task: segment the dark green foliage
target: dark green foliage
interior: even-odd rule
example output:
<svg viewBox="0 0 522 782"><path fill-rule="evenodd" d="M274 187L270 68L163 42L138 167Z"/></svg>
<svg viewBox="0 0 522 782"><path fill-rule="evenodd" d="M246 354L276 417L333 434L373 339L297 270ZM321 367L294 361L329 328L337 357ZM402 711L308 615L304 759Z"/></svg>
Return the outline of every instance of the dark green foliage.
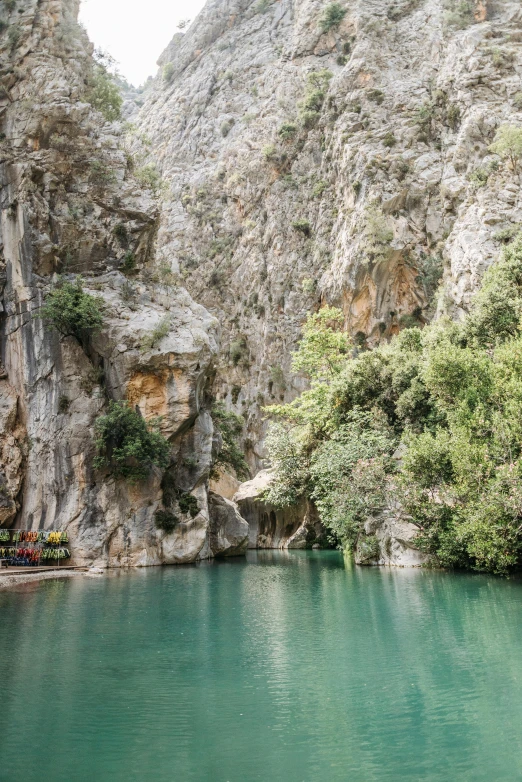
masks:
<svg viewBox="0 0 522 782"><path fill-rule="evenodd" d="M467 335L483 346L504 340L519 333L520 321L522 313L522 236L518 236L516 240L504 250L502 260L488 269L484 276L481 288L475 299L473 311L467 322Z"/></svg>
<svg viewBox="0 0 522 782"><path fill-rule="evenodd" d="M320 89L314 89L307 94L303 102L302 107L304 111L319 111L323 104L325 95L324 90Z"/></svg>
<svg viewBox="0 0 522 782"><path fill-rule="evenodd" d="M461 113L458 105L454 104L449 104L446 110L446 120L449 126L455 131L458 126L461 119Z"/></svg>
<svg viewBox="0 0 522 782"><path fill-rule="evenodd" d="M100 331L103 323L103 304L101 299L84 292L82 277L78 277L72 282L60 280L55 288L48 294L40 311L39 316L63 335L75 337L79 342L84 343L91 335Z"/></svg>
<svg viewBox="0 0 522 782"><path fill-rule="evenodd" d="M114 79L102 64L95 64L90 81L88 99L92 106L96 109L104 116L107 121L114 121L119 119L121 114L121 107L123 100L119 88Z"/></svg>
<svg viewBox="0 0 522 782"><path fill-rule="evenodd" d="M173 531L179 522L179 520L173 512L169 510L157 510L154 516L154 519L156 528L160 529L167 533L167 534Z"/></svg>
<svg viewBox="0 0 522 782"><path fill-rule="evenodd" d="M168 442L159 431L159 419L146 422L138 411L132 408L128 403L110 401L108 413L99 417L95 423L95 441L97 452L94 462L95 468L106 468L116 477L124 477L132 483L146 478L153 467L166 468L170 460L170 448Z"/></svg>
<svg viewBox="0 0 522 782"><path fill-rule="evenodd" d="M183 491L177 487L174 475L168 470L164 475L161 483L163 504L171 517L179 521L171 509L177 505L180 512L185 515L188 514L193 518L198 514L200 510L197 498L192 495L188 492Z"/></svg>
<svg viewBox="0 0 522 782"><path fill-rule="evenodd" d="M288 140L294 137L297 131L297 127L294 123L286 122L279 128L278 135L284 140Z"/></svg>
<svg viewBox="0 0 522 782"><path fill-rule="evenodd" d="M443 260L441 256L437 255L432 255L428 256L422 255L417 263L419 274L416 280L423 286L429 305L433 302L437 290L442 278L443 272Z"/></svg>
<svg viewBox="0 0 522 782"><path fill-rule="evenodd" d="M311 232L311 226L309 221L305 219L298 219L292 222L292 227L298 232L303 234L308 237L310 236Z"/></svg>
<svg viewBox="0 0 522 782"><path fill-rule="evenodd" d="M212 409L212 418L215 429L221 437L222 444L219 452L214 461L213 468L216 473L219 467L225 469L230 466L241 481L249 478L249 470L239 443L243 431L244 421L242 417L231 411L227 411L223 404L215 403Z"/></svg>
<svg viewBox="0 0 522 782"><path fill-rule="evenodd" d="M390 132L387 132L383 140L383 145L389 148L395 146L396 142L396 138L393 132L389 131Z"/></svg>
<svg viewBox="0 0 522 782"><path fill-rule="evenodd" d="M269 408L281 421L270 428L267 445L277 478L269 491L269 499L277 504L292 504L304 493L315 501L325 524L345 546L366 545L361 539L364 522L384 510L402 507L403 515L419 528L416 543L439 565L505 573L522 566L522 338L519 333L522 313L522 240L520 236L502 252L501 259L487 271L468 317L460 324L442 320L424 329L406 329L388 343L354 357L337 355L338 370L329 377L312 377L312 387L290 404ZM318 340L310 343L310 334L320 332L313 323L302 344L309 343L307 363L320 365L323 360ZM401 462L392 457L398 443L401 447ZM302 345L296 357L304 355Z"/></svg>
<svg viewBox="0 0 522 782"><path fill-rule="evenodd" d="M339 26L347 12L339 3L333 2L326 6L320 19L319 24L320 27L323 32L327 32L331 29Z"/></svg>
<svg viewBox="0 0 522 782"><path fill-rule="evenodd" d="M129 273L135 270L136 265L135 256L130 250L125 253L120 269L125 273Z"/></svg>
<svg viewBox="0 0 522 782"><path fill-rule="evenodd" d="M199 512L199 505L196 497L187 492L179 494L178 500L178 504L180 511L184 514L190 514L191 518L195 518Z"/></svg>
<svg viewBox="0 0 522 782"><path fill-rule="evenodd" d="M232 361L236 367L242 360L246 358L248 352L246 339L245 337L241 337L231 342L230 347L229 354Z"/></svg>
<svg viewBox="0 0 522 782"><path fill-rule="evenodd" d="M367 92L367 97L372 101L380 105L383 103L385 96L381 90L377 89L372 89Z"/></svg>
<svg viewBox="0 0 522 782"><path fill-rule="evenodd" d="M119 223L114 227L113 232L114 236L116 237L122 246L126 246L128 239L128 233L126 225L123 223Z"/></svg>
<svg viewBox="0 0 522 782"><path fill-rule="evenodd" d="M59 400L58 407L58 411L61 413L65 413L69 410L70 404L70 400L65 396L61 396Z"/></svg>

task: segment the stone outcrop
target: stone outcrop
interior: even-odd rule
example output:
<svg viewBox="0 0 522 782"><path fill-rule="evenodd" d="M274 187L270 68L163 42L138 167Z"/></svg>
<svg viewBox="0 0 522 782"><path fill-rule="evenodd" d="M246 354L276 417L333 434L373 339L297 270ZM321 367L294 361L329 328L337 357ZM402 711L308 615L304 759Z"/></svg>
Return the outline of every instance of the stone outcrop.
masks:
<svg viewBox="0 0 522 782"><path fill-rule="evenodd" d="M355 560L358 565L378 565L406 567L419 567L425 565L429 562L429 556L418 549L415 540L419 530L416 526L400 518L396 507L392 512L385 514L381 517L368 520L364 526L364 534L358 542L355 553Z"/></svg>
<svg viewBox="0 0 522 782"><path fill-rule="evenodd" d="M254 549L272 548L309 549L315 544L320 545L327 542L322 525L313 506L308 500L304 499L295 505L284 508L276 508L263 499L263 494L270 484L271 474L269 470L263 470L258 473L253 480L243 483L234 496L234 500L237 504L243 517L247 520L249 527L248 547Z"/></svg>
<svg viewBox="0 0 522 782"><path fill-rule="evenodd" d="M237 505L233 502L213 492L209 492L209 505L210 527L209 545L213 556L236 556L245 554L248 544L249 526L246 520L240 515Z"/></svg>

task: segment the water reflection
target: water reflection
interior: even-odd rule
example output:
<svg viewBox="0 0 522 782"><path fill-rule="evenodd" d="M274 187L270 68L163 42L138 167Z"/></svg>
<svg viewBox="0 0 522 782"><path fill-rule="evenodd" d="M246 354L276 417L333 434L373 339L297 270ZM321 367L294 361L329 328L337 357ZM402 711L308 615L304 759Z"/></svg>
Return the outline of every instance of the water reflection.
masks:
<svg viewBox="0 0 522 782"><path fill-rule="evenodd" d="M247 563L240 559L197 566L122 572L100 580L46 582L34 591L0 594L0 662L9 675L4 679L0 720L2 772L7 780L104 780L269 780L334 782L338 780L512 780L521 778L522 748L518 730L522 715L522 662L521 583L480 576L454 575L437 572L354 567L336 552L267 552L249 552ZM9 751L25 736L24 753Z"/></svg>

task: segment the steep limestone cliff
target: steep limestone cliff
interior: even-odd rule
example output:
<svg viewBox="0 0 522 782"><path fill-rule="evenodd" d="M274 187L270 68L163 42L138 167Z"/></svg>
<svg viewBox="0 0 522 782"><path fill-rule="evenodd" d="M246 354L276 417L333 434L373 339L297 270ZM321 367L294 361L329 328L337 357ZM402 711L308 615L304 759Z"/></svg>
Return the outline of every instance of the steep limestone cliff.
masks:
<svg viewBox="0 0 522 782"><path fill-rule="evenodd" d="M137 565L190 561L212 555L207 489L213 444L213 427L208 409L208 386L217 349L217 321L183 289L159 285L149 270L154 264L157 206L153 192L133 177L122 142L120 124L107 122L89 103L89 85L93 67L92 48L77 20L77 0L29 0L23 5L4 6L0 37L1 58L0 93L1 320L0 425L0 523L5 527L68 530L74 564ZM171 444L171 464L165 475L177 494L190 493L196 500L197 513L178 513L178 525L168 534L156 528L153 516L162 503L161 470L153 470L148 480L133 486L93 468L93 424L110 400L128 400L147 419L161 415L161 431ZM85 346L72 337L62 337L37 315L57 275L82 274L86 291L103 299L104 321L102 331ZM144 338L168 318L168 333L154 343ZM219 553L238 553L237 539L229 552L221 539ZM130 281L122 272L131 265L135 271Z"/></svg>
<svg viewBox="0 0 522 782"><path fill-rule="evenodd" d="M253 469L262 465L264 426L260 407L293 396L303 388L304 378L290 372L290 356L306 315L326 301L343 307L347 326L358 344L369 347L397 332L404 325L426 323L437 308L459 318L484 271L500 251L499 231L522 223L519 182L488 150L498 125L521 121L522 10L515 0L495 0L461 3L450 0L350 0L342 5L345 15L325 32L320 22L326 5L318 0L210 0L186 34L177 33L159 60L161 68L136 121L149 138L161 171L172 192L163 204L159 219L158 254L173 259L189 292L219 318L224 332L216 382L216 393L247 418L245 443ZM433 296L442 273L445 281L437 297Z"/></svg>
<svg viewBox="0 0 522 782"><path fill-rule="evenodd" d="M31 0L5 4L0 17L0 291L2 306L0 325L0 525L68 529L76 562L116 565L190 562L206 556L243 553L247 532L234 504L207 493L212 461L219 444L209 411L213 396L246 417L244 444L253 474L264 465L264 405L294 398L306 385L306 377L290 371L291 356L306 316L326 302L341 306L356 346L371 347L407 325L427 323L437 311L461 318L485 269L497 255L502 242L522 224L519 178L488 149L498 126L522 122L522 9L516 0L346 0L328 20L320 0L210 0L186 34L177 34L160 58L160 71L148 90L129 139L120 123L107 121L88 101L94 65L91 46L77 21L77 0ZM161 428L171 445L171 463L165 473L153 469L148 480L132 486L93 467L95 422L110 400L127 400L147 419L161 415ZM85 290L104 300L104 328L86 344L59 334L37 315L58 276L83 275ZM248 485L238 493L251 523L250 546L308 545L322 532L309 507L290 520L252 503ZM391 518L377 533L389 540L388 562L408 560L409 530L397 530ZM179 521L169 534L155 527L155 514L171 502ZM192 495L191 513L178 506L180 495ZM163 338L150 341L151 332L168 323ZM233 480L215 482L230 497Z"/></svg>

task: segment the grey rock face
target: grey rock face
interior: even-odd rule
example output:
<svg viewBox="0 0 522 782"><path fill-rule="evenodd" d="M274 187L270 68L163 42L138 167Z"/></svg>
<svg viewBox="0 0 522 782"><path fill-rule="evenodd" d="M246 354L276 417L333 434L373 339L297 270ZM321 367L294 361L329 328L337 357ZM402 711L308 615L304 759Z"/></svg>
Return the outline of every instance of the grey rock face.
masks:
<svg viewBox="0 0 522 782"><path fill-rule="evenodd" d="M304 499L296 505L288 508L276 508L261 498L263 494L270 484L271 478L270 470L259 471L253 480L241 484L234 497L243 517L247 520L249 527L248 547L253 549L260 548L284 548L305 549L324 539L324 530L311 503Z"/></svg>
<svg viewBox="0 0 522 782"><path fill-rule="evenodd" d="M92 65L91 46L76 21L78 4L75 0L28 0L21 15L14 10L7 21L17 35L0 34L0 50L3 66L0 99L1 150L0 175L1 240L0 273L2 363L0 377L0 524L24 528L67 529L75 564L93 563L99 566L145 565L193 561L208 549L209 521L207 490L213 435L212 421L206 408L212 365L217 352L218 321L167 275L158 284L155 257L157 201L152 190L137 182L129 168L120 125L107 123L89 104L86 83ZM178 524L169 536L155 527L155 512L164 505L163 476L157 469L144 481L133 486L93 469L95 419L106 411L108 399L127 400L147 419L161 415L161 431L171 444L172 461L167 474L176 497L189 493L198 503L195 517L175 507ZM72 337L61 337L37 316L57 274L82 273L86 291L101 298L105 310L101 333L83 347ZM160 323L169 325L155 344L149 336ZM129 280L121 270L130 257L135 275Z"/></svg>
<svg viewBox="0 0 522 782"><path fill-rule="evenodd" d="M235 503L213 492L209 492L209 508L210 526L209 545L213 556L233 556L244 555L248 545L249 525L241 516Z"/></svg>
<svg viewBox="0 0 522 782"><path fill-rule="evenodd" d="M412 524L400 518L397 507L395 509L379 518L368 520L365 525L365 536L362 536L358 543L355 554L355 560L357 564L366 565L383 565L405 567L419 567L429 563L429 557L416 547L415 538L419 530Z"/></svg>
<svg viewBox="0 0 522 782"><path fill-rule="evenodd" d="M215 388L222 399L247 417L246 446L253 469L263 465L263 405L293 398L304 387L305 379L290 372L290 357L306 315L326 301L343 307L348 329L359 342L370 346L410 323L424 324L436 309L460 318L486 269L500 251L497 230L522 223L519 177L487 151L499 124L522 122L519 95L522 72L519 1L477 2L473 13L449 12L445 0L356 0L346 4L342 23L323 34L318 21L325 5L317 0L284 0L263 5L251 0L211 0L185 35L177 34L161 57L162 66L170 64L169 80L159 72L136 121L149 138L172 197L161 208L157 245L160 256L173 258L191 294L220 319L223 335ZM317 98L317 113L303 118L309 73L327 70L333 75ZM444 284L437 298L429 278L434 264L444 270Z"/></svg>

